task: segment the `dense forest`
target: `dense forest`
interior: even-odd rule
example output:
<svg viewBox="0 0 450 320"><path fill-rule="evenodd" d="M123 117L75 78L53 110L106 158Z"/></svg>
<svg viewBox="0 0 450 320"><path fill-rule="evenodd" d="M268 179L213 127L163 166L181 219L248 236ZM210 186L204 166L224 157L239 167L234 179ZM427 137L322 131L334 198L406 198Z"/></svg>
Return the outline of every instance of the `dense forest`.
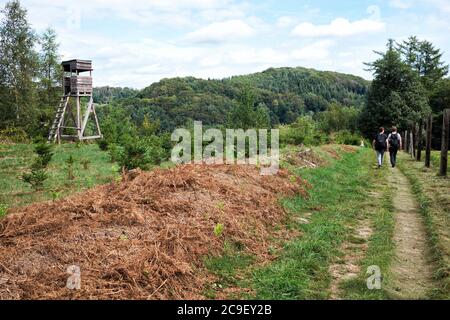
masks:
<svg viewBox="0 0 450 320"><path fill-rule="evenodd" d="M294 123L299 116L325 111L333 104L361 109L363 105L369 82L359 77L331 72L325 72L302 68L272 68L263 72L242 76L237 76L220 80L204 80L191 77L164 79L132 94L131 90L126 88L122 91L117 88L107 90L97 87L94 97L98 103L110 102L117 108L124 108L135 124L141 124L145 115L152 119L160 121L162 131L170 131L179 126L184 125L191 120L203 121L204 125L225 125L228 119L227 115L238 105L239 96L244 88L250 88L254 96L255 108L258 108L269 116L271 126Z"/></svg>

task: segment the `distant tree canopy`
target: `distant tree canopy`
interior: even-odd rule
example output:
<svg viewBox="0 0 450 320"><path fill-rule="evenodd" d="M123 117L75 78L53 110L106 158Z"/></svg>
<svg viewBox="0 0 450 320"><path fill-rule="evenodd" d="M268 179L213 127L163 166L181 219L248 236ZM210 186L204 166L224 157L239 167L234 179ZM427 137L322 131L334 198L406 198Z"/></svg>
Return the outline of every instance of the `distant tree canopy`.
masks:
<svg viewBox="0 0 450 320"><path fill-rule="evenodd" d="M153 121L160 119L160 131L170 131L179 126L183 126L189 119L201 121L206 125L229 125L229 119L234 117L237 123L242 120L236 119L244 116L245 110L239 110L249 105L249 101L243 103L243 92L250 90L252 98L252 113L247 112L252 121L243 121L250 124L256 117L260 126L273 126L279 124L287 124L295 122L298 117L307 114L312 114L327 110L330 105L334 104L361 109L363 105L369 82L359 77L331 72L325 72L302 68L272 68L262 72L243 76L239 76L218 80L204 80L191 77L164 79L141 90L133 93L125 89L130 95L121 99L120 89L110 100L106 100L105 88L95 88L94 93L94 100L99 103L109 101L117 108L125 109L135 124L142 124L145 115ZM99 113L103 113L100 107Z"/></svg>
<svg viewBox="0 0 450 320"><path fill-rule="evenodd" d="M128 98L135 96L138 92L138 90L126 87L125 88L117 87L104 86L102 87L96 87L93 93L93 98L96 103L105 104L109 103L116 99Z"/></svg>

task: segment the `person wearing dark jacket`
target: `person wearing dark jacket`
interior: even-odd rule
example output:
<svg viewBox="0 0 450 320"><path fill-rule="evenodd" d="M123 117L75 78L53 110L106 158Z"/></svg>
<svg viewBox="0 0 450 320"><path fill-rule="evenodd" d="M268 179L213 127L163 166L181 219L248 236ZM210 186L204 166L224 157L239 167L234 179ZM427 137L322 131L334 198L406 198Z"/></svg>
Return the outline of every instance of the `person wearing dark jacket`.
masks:
<svg viewBox="0 0 450 320"><path fill-rule="evenodd" d="M392 167L395 167L397 158L397 153L399 149L402 149L402 140L400 135L397 131L397 130L396 126L392 127L392 130L387 139L387 147L389 151L390 155L390 160Z"/></svg>
<svg viewBox="0 0 450 320"><path fill-rule="evenodd" d="M384 154L387 149L387 139L388 139L387 135L386 135L383 127L380 127L378 132L373 141L372 144L373 147L376 152L377 158L377 162L378 168L382 168L384 158Z"/></svg>

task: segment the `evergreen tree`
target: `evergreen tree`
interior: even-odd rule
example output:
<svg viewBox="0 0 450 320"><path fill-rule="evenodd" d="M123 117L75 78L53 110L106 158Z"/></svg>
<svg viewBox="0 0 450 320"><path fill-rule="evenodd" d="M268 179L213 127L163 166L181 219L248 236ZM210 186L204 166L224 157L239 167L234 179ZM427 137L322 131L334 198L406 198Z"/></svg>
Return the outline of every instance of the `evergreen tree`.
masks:
<svg viewBox="0 0 450 320"><path fill-rule="evenodd" d="M2 13L4 16L0 25L0 84L2 96L0 100L0 108L2 116L2 126L12 125L24 128L29 132L34 130L36 106L35 85L32 79L37 75L38 58L34 48L36 37L27 20L27 13L26 9L22 8L18 0L13 0L7 3Z"/></svg>
<svg viewBox="0 0 450 320"><path fill-rule="evenodd" d="M238 128L246 130L250 128L254 128L256 124L255 112L254 108L255 102L255 97L253 92L248 85L244 85L238 100L238 104L234 107L229 116L229 128Z"/></svg>
<svg viewBox="0 0 450 320"><path fill-rule="evenodd" d="M405 62L420 76L422 83L430 94L437 82L448 74L449 68L442 60L443 53L438 49L429 41L419 41L417 37L411 36L408 40L399 45L398 48L403 57Z"/></svg>
<svg viewBox="0 0 450 320"><path fill-rule="evenodd" d="M56 40L56 32L51 28L47 28L39 40L41 46L40 61L40 79L41 101L44 105L53 105L58 102L60 94L62 77L62 69L59 62L60 58L58 51L59 45Z"/></svg>
<svg viewBox="0 0 450 320"><path fill-rule="evenodd" d="M41 51L39 57L39 79L40 77L39 86L39 122L44 125L49 123L53 118L55 109L59 102L61 93L62 79L62 69L59 63L60 58L58 52L59 45L56 40L56 32L51 28L47 28L39 40L41 47Z"/></svg>
<svg viewBox="0 0 450 320"><path fill-rule="evenodd" d="M416 72L413 71L411 67L402 61L400 54L394 47L392 39L388 43L386 53L377 53L382 57L372 63L367 64L374 73L374 79L368 93L366 105L361 114L360 123L361 131L368 136L376 132L378 127L383 126L388 127L395 125L405 128L412 122L418 121L430 112L425 90Z"/></svg>

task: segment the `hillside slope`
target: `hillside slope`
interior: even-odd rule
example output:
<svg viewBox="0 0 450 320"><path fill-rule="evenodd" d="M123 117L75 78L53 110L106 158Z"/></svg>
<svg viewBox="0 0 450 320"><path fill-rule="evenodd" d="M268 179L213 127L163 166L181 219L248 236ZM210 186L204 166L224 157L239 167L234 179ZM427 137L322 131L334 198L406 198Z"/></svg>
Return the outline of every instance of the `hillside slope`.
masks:
<svg viewBox="0 0 450 320"><path fill-rule="evenodd" d="M115 99L114 105L124 107L131 115L133 120L138 123L143 120L144 114L148 114L154 119L160 119L162 129L171 130L177 126L184 125L189 118L202 121L207 125L216 125L225 124L227 120L227 113L236 103L243 86L249 86L253 88L256 104L267 108L272 124L285 123L291 123L300 115L311 112L313 113L325 110L331 102L337 102L343 105L361 107L364 101L369 82L359 77L334 72L320 71L298 67L299 68L271 68L263 72L217 80L207 80L190 77L164 79L141 90L133 97ZM102 94L97 94L98 103L104 101ZM121 98L120 89L115 95Z"/></svg>

